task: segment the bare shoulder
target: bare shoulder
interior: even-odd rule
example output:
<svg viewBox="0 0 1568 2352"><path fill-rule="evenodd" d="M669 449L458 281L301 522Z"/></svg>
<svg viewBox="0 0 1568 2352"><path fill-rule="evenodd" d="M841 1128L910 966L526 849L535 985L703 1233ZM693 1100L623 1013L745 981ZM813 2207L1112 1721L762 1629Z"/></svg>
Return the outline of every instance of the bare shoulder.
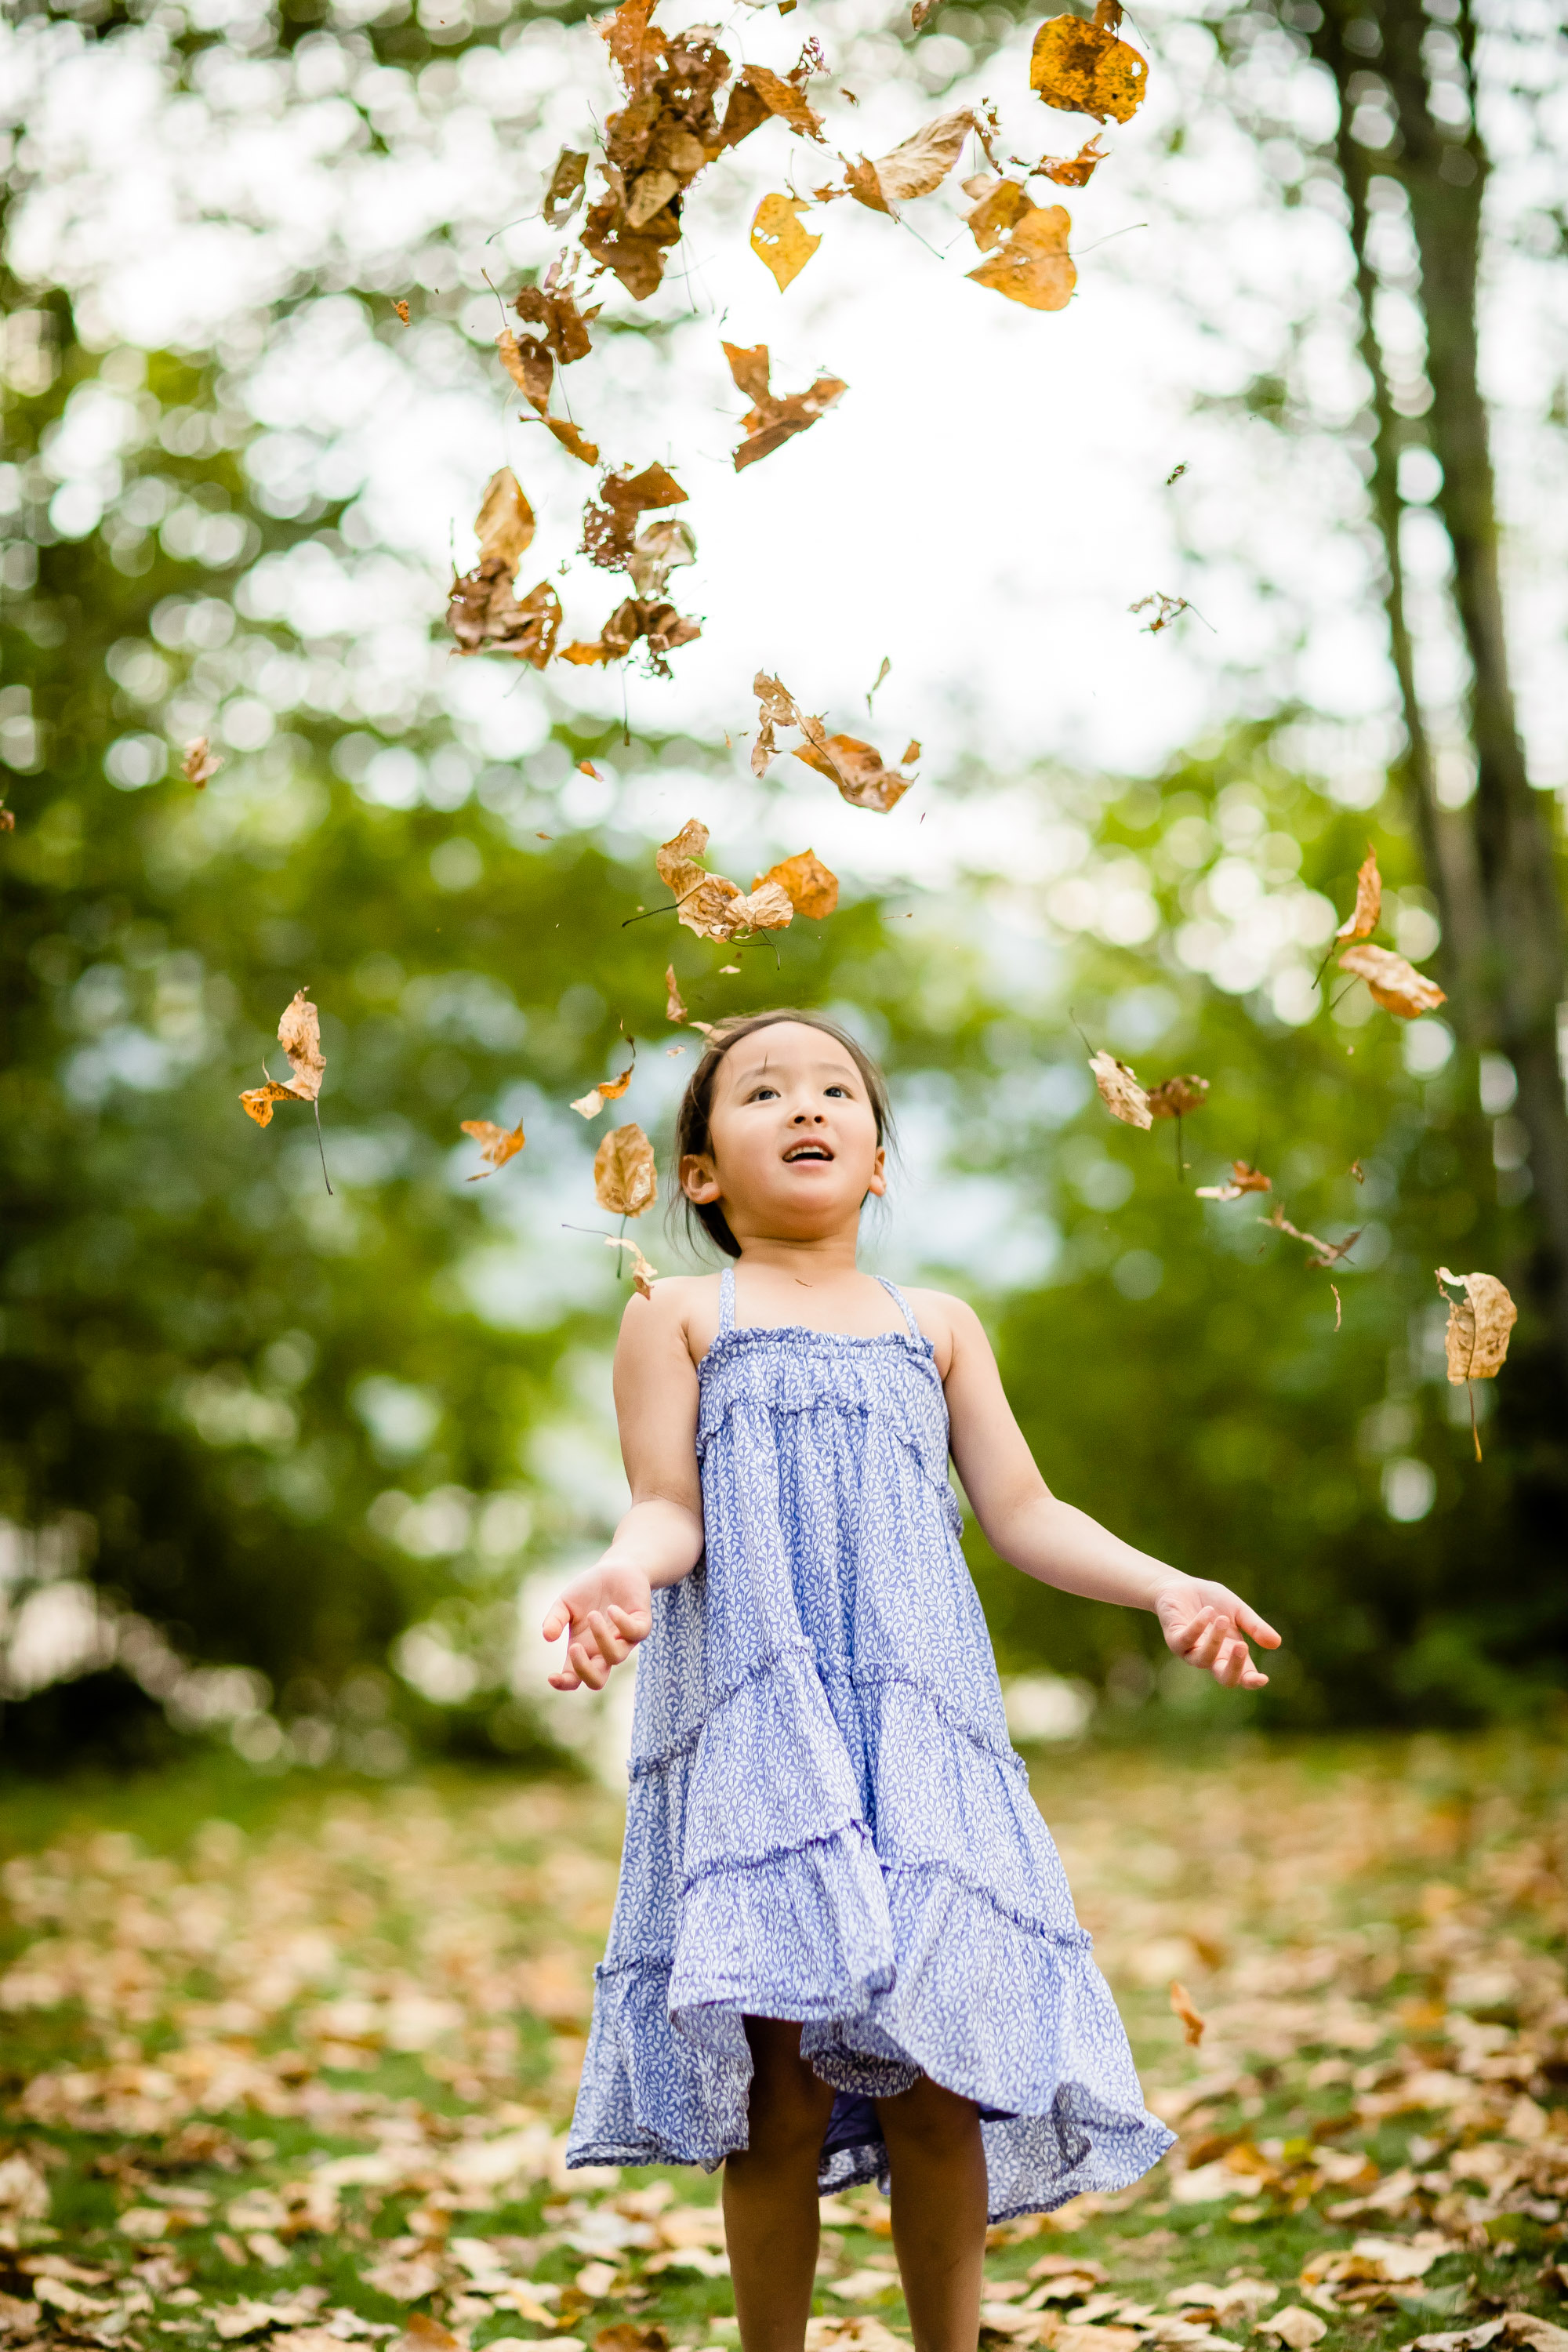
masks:
<svg viewBox="0 0 1568 2352"><path fill-rule="evenodd" d="M923 1333L931 1340L940 1373L945 1381L956 1360L979 1349L989 1355L990 1345L982 1324L973 1308L963 1298L933 1289L910 1287L905 1293Z"/></svg>
<svg viewBox="0 0 1568 2352"><path fill-rule="evenodd" d="M716 1336L719 1319L719 1276L660 1276L647 1298L635 1294L628 1301L621 1324L621 1348L641 1357L684 1351L693 1362L700 1361Z"/></svg>

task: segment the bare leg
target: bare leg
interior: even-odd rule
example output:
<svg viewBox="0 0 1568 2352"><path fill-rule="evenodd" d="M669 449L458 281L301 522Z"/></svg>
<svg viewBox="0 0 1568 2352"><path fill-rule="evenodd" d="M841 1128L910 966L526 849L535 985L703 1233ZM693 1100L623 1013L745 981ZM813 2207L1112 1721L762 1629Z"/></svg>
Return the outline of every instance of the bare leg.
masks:
<svg viewBox="0 0 1568 2352"><path fill-rule="evenodd" d="M986 2170L978 2113L974 2104L922 2077L907 2093L877 2103L889 2158L893 2232L917 2352L973 2352L977 2343L987 2210Z"/></svg>
<svg viewBox="0 0 1568 2352"><path fill-rule="evenodd" d="M747 2016L744 2026L754 2068L749 2104L749 2147L725 2159L723 2206L736 2307L743 2352L802 2352L810 2308L819 2241L817 2162L835 2094L799 2056L799 2024Z"/></svg>

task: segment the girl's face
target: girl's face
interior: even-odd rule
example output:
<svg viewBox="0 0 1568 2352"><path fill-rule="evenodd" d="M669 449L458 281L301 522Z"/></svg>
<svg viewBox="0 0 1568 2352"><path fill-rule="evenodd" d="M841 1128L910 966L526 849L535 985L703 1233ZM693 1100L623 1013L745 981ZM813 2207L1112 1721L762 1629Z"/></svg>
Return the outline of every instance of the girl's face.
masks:
<svg viewBox="0 0 1568 2352"><path fill-rule="evenodd" d="M718 1071L710 1114L710 1150L681 1160L681 1187L694 1202L719 1204L736 1239L816 1239L857 1220L864 1197L885 1192L884 1155L863 1078L850 1055L830 1036L806 1024L790 1021L751 1033L726 1055Z"/></svg>

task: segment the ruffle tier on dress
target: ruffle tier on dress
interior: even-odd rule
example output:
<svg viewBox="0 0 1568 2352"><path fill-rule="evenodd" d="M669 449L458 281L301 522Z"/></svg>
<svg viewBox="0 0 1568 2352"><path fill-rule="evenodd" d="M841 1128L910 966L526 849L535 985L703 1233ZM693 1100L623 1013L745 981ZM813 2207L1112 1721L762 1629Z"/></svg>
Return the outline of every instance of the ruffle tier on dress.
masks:
<svg viewBox="0 0 1568 2352"><path fill-rule="evenodd" d="M747 2142L748 2014L801 2021L803 2053L837 2093L818 2168L823 2191L887 2174L875 2105L926 2074L981 2107L993 2220L1127 2186L1159 2159L1173 2136L1145 2111L1121 2018L1075 1916L1061 1863L1009 1744L990 1639L958 1542L962 1521L949 1481L946 1404L931 1350L891 1284L910 1330L869 1338L732 1326L733 1273L725 1273L720 1336L701 1366L699 1432L706 1542L704 1566L654 1598L654 1630L639 1654L625 1852L567 2163L693 2163L710 2170Z"/></svg>

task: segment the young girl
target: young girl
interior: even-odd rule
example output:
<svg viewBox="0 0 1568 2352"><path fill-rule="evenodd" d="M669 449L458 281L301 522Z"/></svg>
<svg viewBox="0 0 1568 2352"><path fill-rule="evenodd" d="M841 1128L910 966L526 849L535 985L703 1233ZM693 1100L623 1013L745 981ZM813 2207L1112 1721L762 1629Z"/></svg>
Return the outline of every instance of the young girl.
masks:
<svg viewBox="0 0 1568 2352"><path fill-rule="evenodd" d="M689 1209L732 1264L719 1277L668 1278L626 1307L614 1386L632 1504L604 1556L560 1595L543 1632L569 1638L556 1688L599 1687L640 1643L629 1807L618 1895L567 2162L725 2165L723 2208L743 2352L802 2352L817 2254L817 2196L862 2179L889 2181L894 2240L918 2352L974 2352L986 2221L1128 2186L1158 2160L1173 2136L1145 2111L1123 2030L1008 1737L986 1626L962 1555L948 1454L989 1543L1025 1573L1073 1593L1154 1612L1172 1652L1231 1688L1264 1684L1246 1644L1279 1639L1237 1595L1139 1552L1047 1491L1012 1414L979 1319L960 1299L871 1278L855 1265L861 1206L884 1190L885 1085L847 1034L814 1014L778 1010L713 1033L679 1114L677 1177Z"/></svg>

